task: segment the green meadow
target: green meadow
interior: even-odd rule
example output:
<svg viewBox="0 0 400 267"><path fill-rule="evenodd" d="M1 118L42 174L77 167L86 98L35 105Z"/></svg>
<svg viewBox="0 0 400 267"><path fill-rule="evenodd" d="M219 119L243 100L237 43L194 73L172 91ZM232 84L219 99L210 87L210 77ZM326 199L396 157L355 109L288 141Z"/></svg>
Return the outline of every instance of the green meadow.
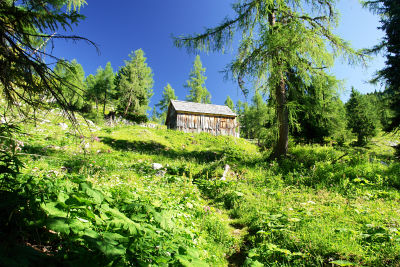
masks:
<svg viewBox="0 0 400 267"><path fill-rule="evenodd" d="M342 266L400 266L400 163L393 160L394 149L388 144L400 140L392 135L381 135L373 139L367 148L359 148L348 145L292 145L287 158L280 160L270 160L270 150L262 150L245 139L205 134L189 134L167 129L160 125L139 126L113 125L97 125L79 118L79 133L54 110L38 120L36 125L27 123L13 136L14 156L24 164L13 177L3 177L2 190L9 192L2 195L2 222L7 227L1 231L2 239L1 259L6 266L71 266Z"/></svg>

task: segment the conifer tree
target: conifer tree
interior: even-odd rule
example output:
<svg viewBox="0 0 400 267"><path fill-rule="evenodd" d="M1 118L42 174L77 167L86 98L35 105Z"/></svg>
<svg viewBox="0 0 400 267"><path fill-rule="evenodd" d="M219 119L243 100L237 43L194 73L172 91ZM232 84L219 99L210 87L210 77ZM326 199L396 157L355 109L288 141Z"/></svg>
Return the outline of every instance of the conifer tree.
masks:
<svg viewBox="0 0 400 267"><path fill-rule="evenodd" d="M235 112L235 109L234 104L232 100L229 95L228 95L224 103L224 104L230 108L231 110Z"/></svg>
<svg viewBox="0 0 400 267"><path fill-rule="evenodd" d="M95 76L89 75L86 80L87 88L86 98L90 99L94 99L96 106L97 111L101 102L103 105L103 115L105 115L105 110L106 104L115 94L114 76L115 77L110 61L106 65L105 70L101 67L98 68Z"/></svg>
<svg viewBox="0 0 400 267"><path fill-rule="evenodd" d="M145 120L147 110L149 109L148 105L151 97L153 94L153 85L154 83L152 69L147 65L143 50L139 49L129 55L130 59L129 61L125 61L125 65L119 70L115 80L118 102L117 111L121 113L124 117L135 120Z"/></svg>
<svg viewBox="0 0 400 267"><path fill-rule="evenodd" d="M106 104L110 98L111 99L115 94L115 86L114 81L115 75L110 62L109 61L106 65L105 69L103 70L101 74L100 85L101 86L103 95L104 95L103 100L103 115L105 115Z"/></svg>
<svg viewBox="0 0 400 267"><path fill-rule="evenodd" d="M377 75L373 81L378 81L380 80L386 83L386 91L390 100L390 105L393 112L393 116L386 130L391 131L396 129L400 129L400 1L396 0L376 0L372 1L364 1L363 4L368 7L374 12L381 16L381 26L378 28L384 31L385 35L381 43L380 43L368 51L374 53L383 52L386 57L386 65L382 70L378 71Z"/></svg>
<svg viewBox="0 0 400 267"><path fill-rule="evenodd" d="M279 132L274 155L278 157L283 156L287 153L290 121L289 120L289 104L287 98L293 88L287 78L293 69L298 71L297 75L306 84L310 84L312 76L318 75L326 77L325 69L332 67L335 56L344 55L353 63L362 58L362 53L354 50L344 41L333 33L333 29L337 26L338 14L335 7L336 0L238 0L232 5L236 16L224 20L221 24L216 27L207 29L204 33L175 38L175 45L179 47L186 47L190 52L205 51L225 51L233 42L235 33L239 32L241 38L236 58L227 68L244 92L246 92L245 83L246 79L256 79L261 88L269 92L271 99L275 104Z"/></svg>
<svg viewBox="0 0 400 267"><path fill-rule="evenodd" d="M348 126L351 131L357 135L357 145L365 145L371 137L373 137L377 134L378 124L378 120L375 113L370 104L367 98L359 93L356 89L352 88L351 96L349 100L346 104L347 115L348 121Z"/></svg>
<svg viewBox="0 0 400 267"><path fill-rule="evenodd" d="M206 87L205 86L205 82L207 78L205 75L206 68L203 68L201 60L199 55L197 55L194 62L193 67L189 75L189 81L183 86L189 89L190 94L185 97L189 101L200 103L211 103L211 96Z"/></svg>
<svg viewBox="0 0 400 267"><path fill-rule="evenodd" d="M275 122L274 118L275 113L274 109L269 106L260 92L256 91L252 99L250 107L246 102L243 106L241 113L240 119L240 123L242 127L241 132L245 138L256 139L259 146L268 146L272 145L271 141L275 140L276 131L274 127Z"/></svg>
<svg viewBox="0 0 400 267"><path fill-rule="evenodd" d="M66 99L70 110L79 110L83 108L84 102L84 96L86 89L86 85L84 81L85 77L85 74L82 66L74 59L70 63L66 63L62 61L57 63L54 69L54 73L62 80L59 85L62 94ZM74 90L69 89L73 86Z"/></svg>
<svg viewBox="0 0 400 267"><path fill-rule="evenodd" d="M323 143L326 138L335 138L342 142L346 136L346 113L345 108L337 93L338 81L333 77L326 76L321 80L319 76L314 76L310 85L304 85L301 80L294 81L295 77L290 79L294 88L288 97L288 101L297 108L291 110L295 118L296 124L291 130L292 134L297 140L309 143Z"/></svg>
<svg viewBox="0 0 400 267"><path fill-rule="evenodd" d="M176 100L177 98L174 90L169 83L164 87L163 95L162 98L156 106L160 111L160 112L159 116L162 123L165 122L166 116L168 109L168 105L169 107L170 100Z"/></svg>

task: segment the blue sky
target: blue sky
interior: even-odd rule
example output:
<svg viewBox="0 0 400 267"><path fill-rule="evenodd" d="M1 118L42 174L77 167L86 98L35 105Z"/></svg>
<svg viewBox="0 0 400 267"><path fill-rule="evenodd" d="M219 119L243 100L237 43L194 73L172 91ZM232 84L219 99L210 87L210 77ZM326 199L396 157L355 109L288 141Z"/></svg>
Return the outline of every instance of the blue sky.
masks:
<svg viewBox="0 0 400 267"><path fill-rule="evenodd" d="M115 71L128 59L128 54L137 49L142 48L146 55L148 64L152 69L154 74L154 95L151 100L150 107L160 100L164 86L169 82L174 89L179 99L183 100L188 93L188 89L183 87L192 67L195 55L189 54L183 49L174 48L171 36L201 32L204 28L217 25L222 19L231 14L230 1L212 0L195 1L191 0L172 0L166 1L156 0L136 1L122 0L118 1L92 0L87 0L88 5L80 10L87 18L76 26L73 34L83 36L97 43L100 49L100 54L91 46L83 42L55 41L55 54L70 60L75 59L83 66L86 74L94 74L99 66L104 67L109 60ZM341 0L338 5L341 15L341 19L337 34L349 41L356 48L370 47L377 43L382 36L382 32L376 29L379 25L379 18L361 7L357 0ZM206 85L212 96L212 103L223 104L228 94L235 101L244 99L236 83L229 80L224 80L224 76L221 72L234 55L234 50L223 55L218 53L200 54L207 77ZM339 78L345 81L344 91L340 95L345 102L349 95L350 87L354 86L363 93L381 89L367 83L375 71L383 67L384 59L380 56L369 62L369 69L358 66L349 66L340 59L331 72Z"/></svg>

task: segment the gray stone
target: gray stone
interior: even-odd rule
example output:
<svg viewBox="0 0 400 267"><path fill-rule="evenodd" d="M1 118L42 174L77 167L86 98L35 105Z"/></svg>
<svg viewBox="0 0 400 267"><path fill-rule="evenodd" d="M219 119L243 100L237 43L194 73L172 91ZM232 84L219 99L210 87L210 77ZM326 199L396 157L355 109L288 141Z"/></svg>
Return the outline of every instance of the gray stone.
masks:
<svg viewBox="0 0 400 267"><path fill-rule="evenodd" d="M158 170L163 168L163 165L159 163L152 163L152 167L154 170Z"/></svg>

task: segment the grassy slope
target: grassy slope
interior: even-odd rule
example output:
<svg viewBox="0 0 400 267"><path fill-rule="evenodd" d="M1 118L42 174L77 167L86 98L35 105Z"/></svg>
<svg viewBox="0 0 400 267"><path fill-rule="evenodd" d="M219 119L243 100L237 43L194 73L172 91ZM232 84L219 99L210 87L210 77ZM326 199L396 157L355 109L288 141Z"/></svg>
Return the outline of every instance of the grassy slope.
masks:
<svg viewBox="0 0 400 267"><path fill-rule="evenodd" d="M393 152L386 142L394 137L386 136L377 138L369 149L339 148L315 146L298 146L291 149L289 158L280 162L265 160L266 156L260 153L255 146L243 140L229 137L213 137L206 134L188 134L162 129L154 129L137 126L92 128L92 132L88 131L87 126L82 126L84 138L75 137L69 129L62 130L55 119L26 129L24 152L38 156L26 156L25 174L34 176L36 180L55 179L61 188L66 188L69 183L72 191L64 190L67 198L78 186L77 178L93 183L94 187L110 195L109 204L128 216L133 222L158 228L153 237L149 238L144 229L142 235L137 234L134 240L142 247L122 248L123 253L108 254L99 247L99 255L106 256L108 263L119 257L119 264L129 264L141 256L140 264L160 264L164 261L169 264L226 266L230 265L305 266L323 265L333 262L339 265L400 266L400 210L399 205L400 165L391 160ZM65 242L57 246L75 246L81 240L80 247L92 249L72 228L68 231L53 227L59 239L73 243ZM101 233L111 230L124 236L129 234L105 219L101 222L84 216L89 228ZM46 206L46 202L61 201L57 190L58 197L49 197L40 206L51 216L61 212ZM137 209L128 213L126 199L137 204ZM231 167L225 180L221 180L226 163ZM162 170L153 170L152 163L163 164ZM46 227L52 229L53 224L45 222ZM132 257L126 256L126 251L132 251ZM103 215L99 207L98 216Z"/></svg>

